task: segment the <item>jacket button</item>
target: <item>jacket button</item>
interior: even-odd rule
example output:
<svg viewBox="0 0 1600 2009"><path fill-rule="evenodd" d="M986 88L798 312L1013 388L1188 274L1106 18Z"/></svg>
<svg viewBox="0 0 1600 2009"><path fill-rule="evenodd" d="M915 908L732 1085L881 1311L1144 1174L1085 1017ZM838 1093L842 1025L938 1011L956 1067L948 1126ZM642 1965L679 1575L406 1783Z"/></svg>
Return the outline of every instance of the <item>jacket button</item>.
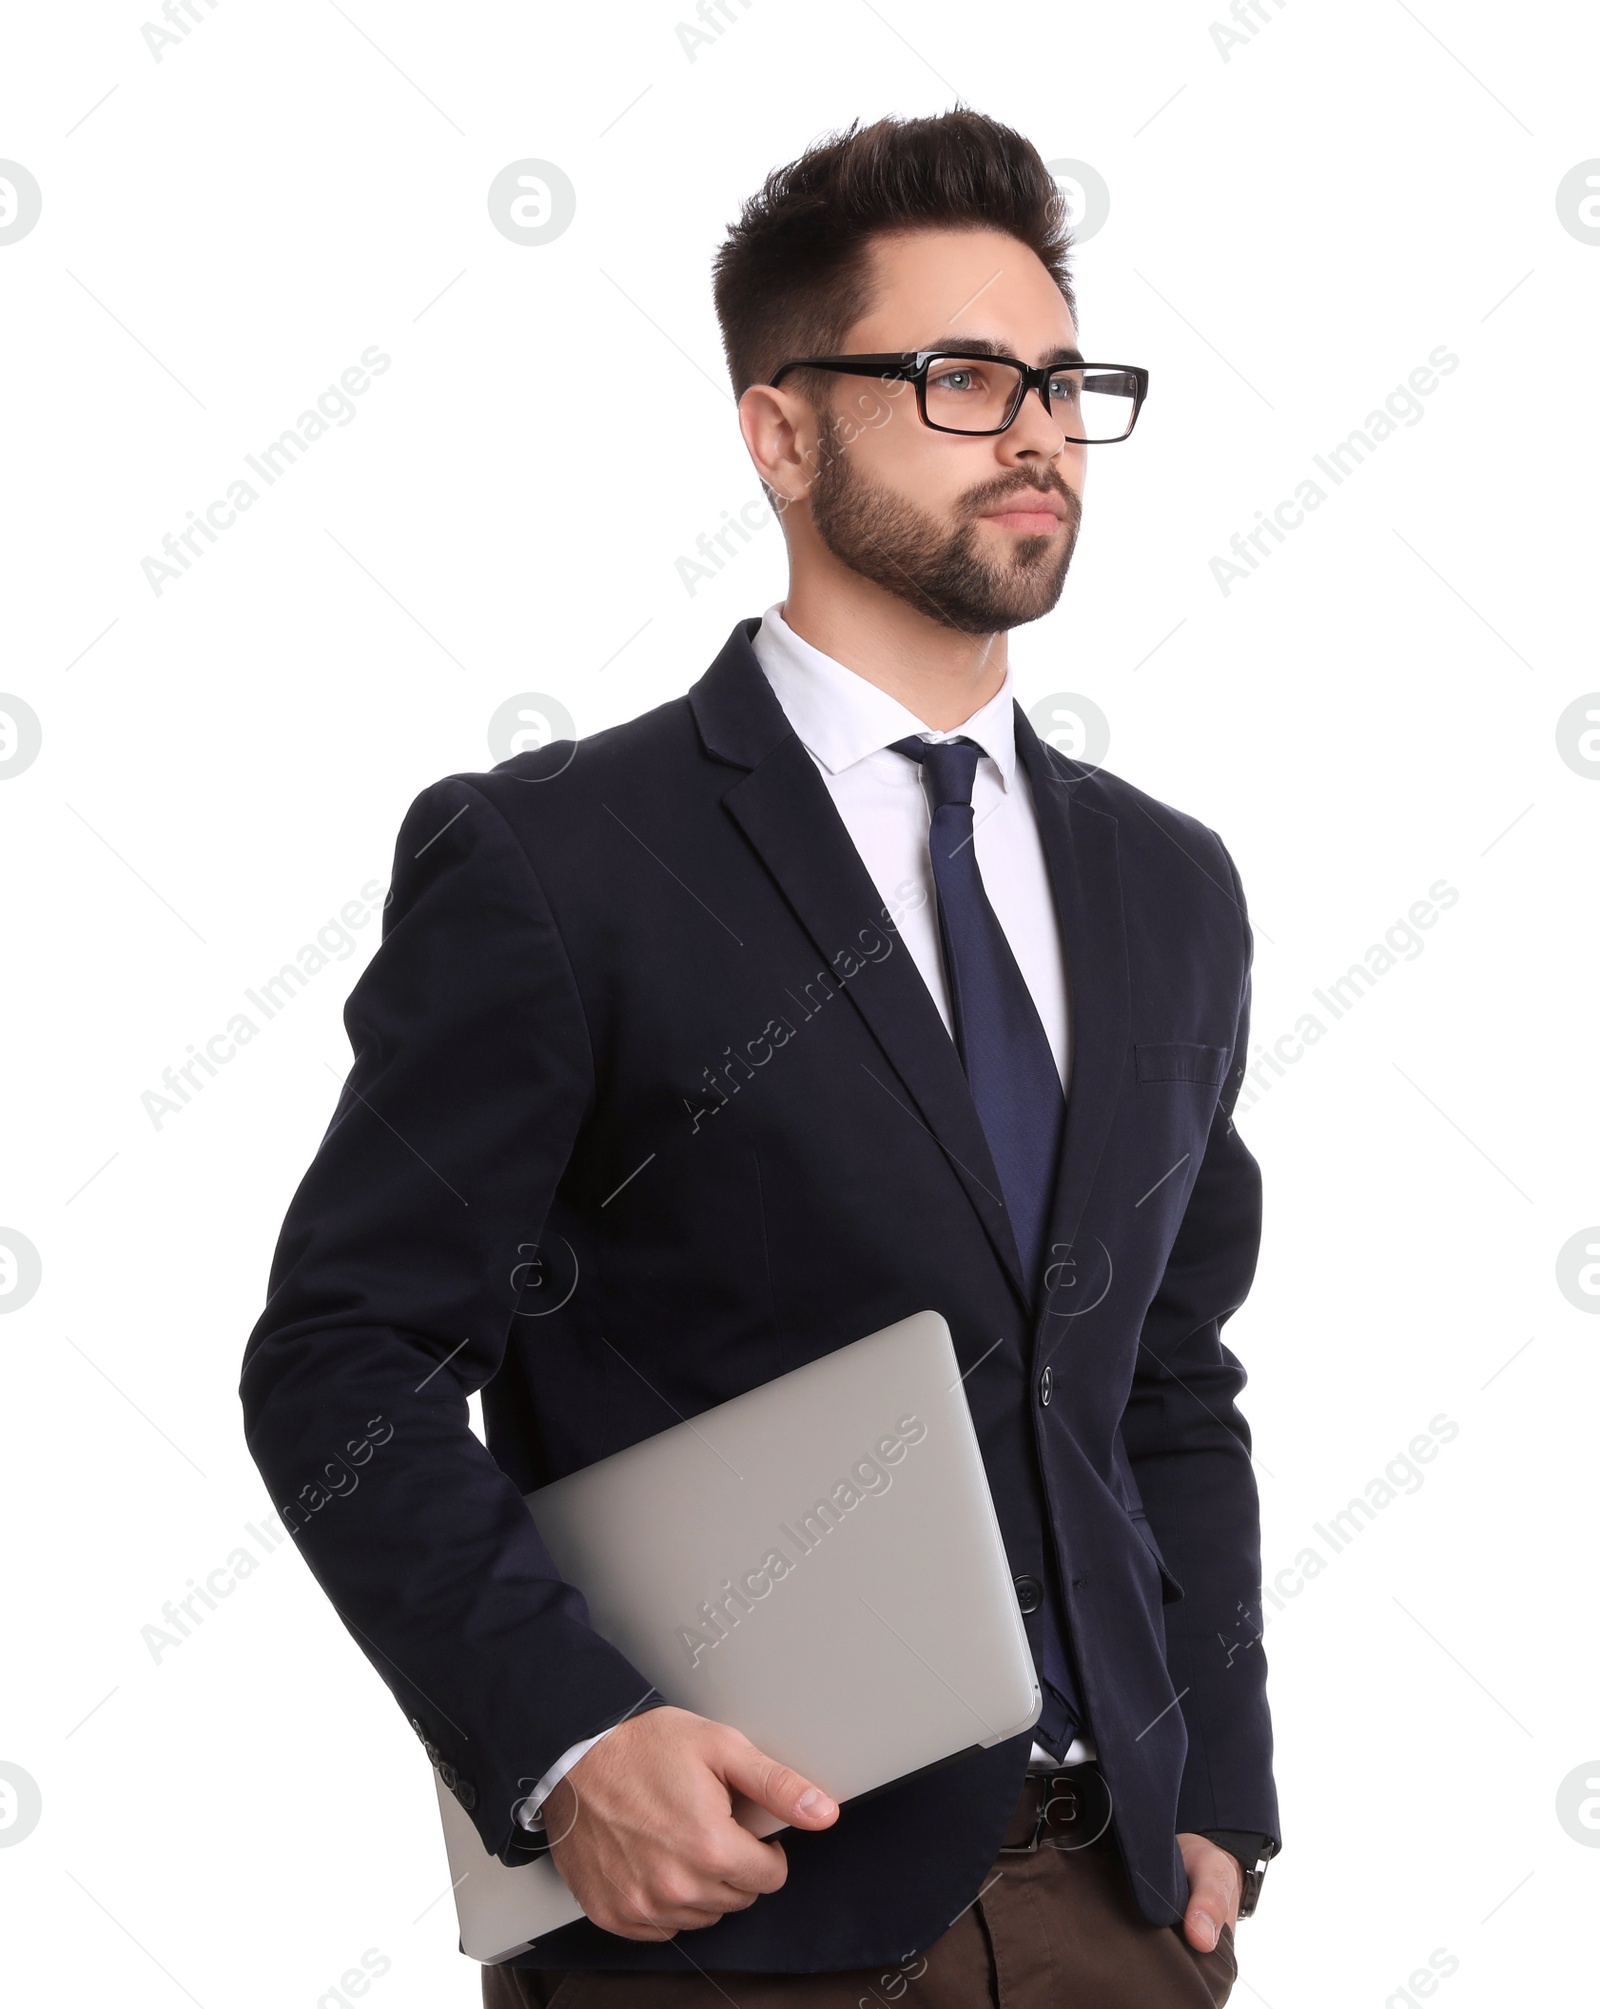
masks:
<svg viewBox="0 0 1600 2009"><path fill-rule="evenodd" d="M1042 1371L1039 1382L1039 1399L1042 1406L1048 1406L1051 1400L1052 1384L1052 1373L1048 1364Z"/></svg>
<svg viewBox="0 0 1600 2009"><path fill-rule="evenodd" d="M476 1788L467 1780L459 1779L455 1788L455 1794L462 1807L469 1812L473 1810L477 1802Z"/></svg>
<svg viewBox="0 0 1600 2009"><path fill-rule="evenodd" d="M1043 1600L1043 1589L1039 1581L1030 1575L1024 1574L1014 1577L1014 1586L1020 1611L1025 1615L1031 1614L1041 1607Z"/></svg>

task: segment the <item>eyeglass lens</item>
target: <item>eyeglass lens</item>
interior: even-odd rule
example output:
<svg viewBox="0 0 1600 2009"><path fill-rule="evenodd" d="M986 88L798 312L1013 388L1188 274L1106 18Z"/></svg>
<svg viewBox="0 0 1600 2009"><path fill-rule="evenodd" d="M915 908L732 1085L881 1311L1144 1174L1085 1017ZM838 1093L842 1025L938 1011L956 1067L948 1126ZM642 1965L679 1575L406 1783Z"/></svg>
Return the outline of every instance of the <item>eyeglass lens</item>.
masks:
<svg viewBox="0 0 1600 2009"><path fill-rule="evenodd" d="M960 431L983 432L1003 427L1016 397L1020 373L1014 364L996 359L936 358L929 365L926 382L926 413L932 425ZM1131 429L1137 393L1136 379L1128 372L1063 368L1052 374L1049 387L1051 412L1067 436L1091 442L1124 438Z"/></svg>

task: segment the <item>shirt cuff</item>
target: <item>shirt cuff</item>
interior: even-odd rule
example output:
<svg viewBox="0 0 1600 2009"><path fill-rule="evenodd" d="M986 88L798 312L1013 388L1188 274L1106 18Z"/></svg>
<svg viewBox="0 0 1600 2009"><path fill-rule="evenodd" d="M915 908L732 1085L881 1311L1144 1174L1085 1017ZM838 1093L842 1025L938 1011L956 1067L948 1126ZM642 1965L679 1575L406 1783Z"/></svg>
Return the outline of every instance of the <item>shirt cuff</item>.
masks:
<svg viewBox="0 0 1600 2009"><path fill-rule="evenodd" d="M569 1746L539 1780L532 1790L516 1809L517 1822L529 1831L541 1831L545 1825L541 1809L545 1800L572 1767L594 1746L619 1725L613 1725L596 1735Z"/></svg>

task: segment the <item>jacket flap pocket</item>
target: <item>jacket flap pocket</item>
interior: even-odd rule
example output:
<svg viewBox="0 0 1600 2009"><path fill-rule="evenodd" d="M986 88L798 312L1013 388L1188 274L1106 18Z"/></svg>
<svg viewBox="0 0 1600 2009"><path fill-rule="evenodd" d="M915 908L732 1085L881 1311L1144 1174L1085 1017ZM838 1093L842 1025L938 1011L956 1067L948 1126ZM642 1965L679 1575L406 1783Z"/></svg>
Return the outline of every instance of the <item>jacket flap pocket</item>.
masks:
<svg viewBox="0 0 1600 2009"><path fill-rule="evenodd" d="M1182 1587L1173 1576L1165 1562L1147 1518L1143 1513L1135 1513L1130 1518L1157 1565L1161 1577L1163 1603L1180 1601L1184 1595Z"/></svg>
<svg viewBox="0 0 1600 2009"><path fill-rule="evenodd" d="M1183 1081L1219 1086L1224 1080L1228 1053L1226 1048L1187 1042L1139 1043L1135 1048L1137 1081Z"/></svg>

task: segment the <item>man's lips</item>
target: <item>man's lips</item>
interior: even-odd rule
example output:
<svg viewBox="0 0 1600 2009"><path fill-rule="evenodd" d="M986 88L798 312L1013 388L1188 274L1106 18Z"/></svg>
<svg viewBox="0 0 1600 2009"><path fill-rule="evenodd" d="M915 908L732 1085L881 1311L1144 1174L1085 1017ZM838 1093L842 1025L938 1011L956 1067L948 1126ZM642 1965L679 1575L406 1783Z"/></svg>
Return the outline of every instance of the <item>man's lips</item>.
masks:
<svg viewBox="0 0 1600 2009"><path fill-rule="evenodd" d="M1056 493L1027 490L1013 494L982 514L986 517L1012 529L1035 534L1050 534L1067 515L1066 502Z"/></svg>

